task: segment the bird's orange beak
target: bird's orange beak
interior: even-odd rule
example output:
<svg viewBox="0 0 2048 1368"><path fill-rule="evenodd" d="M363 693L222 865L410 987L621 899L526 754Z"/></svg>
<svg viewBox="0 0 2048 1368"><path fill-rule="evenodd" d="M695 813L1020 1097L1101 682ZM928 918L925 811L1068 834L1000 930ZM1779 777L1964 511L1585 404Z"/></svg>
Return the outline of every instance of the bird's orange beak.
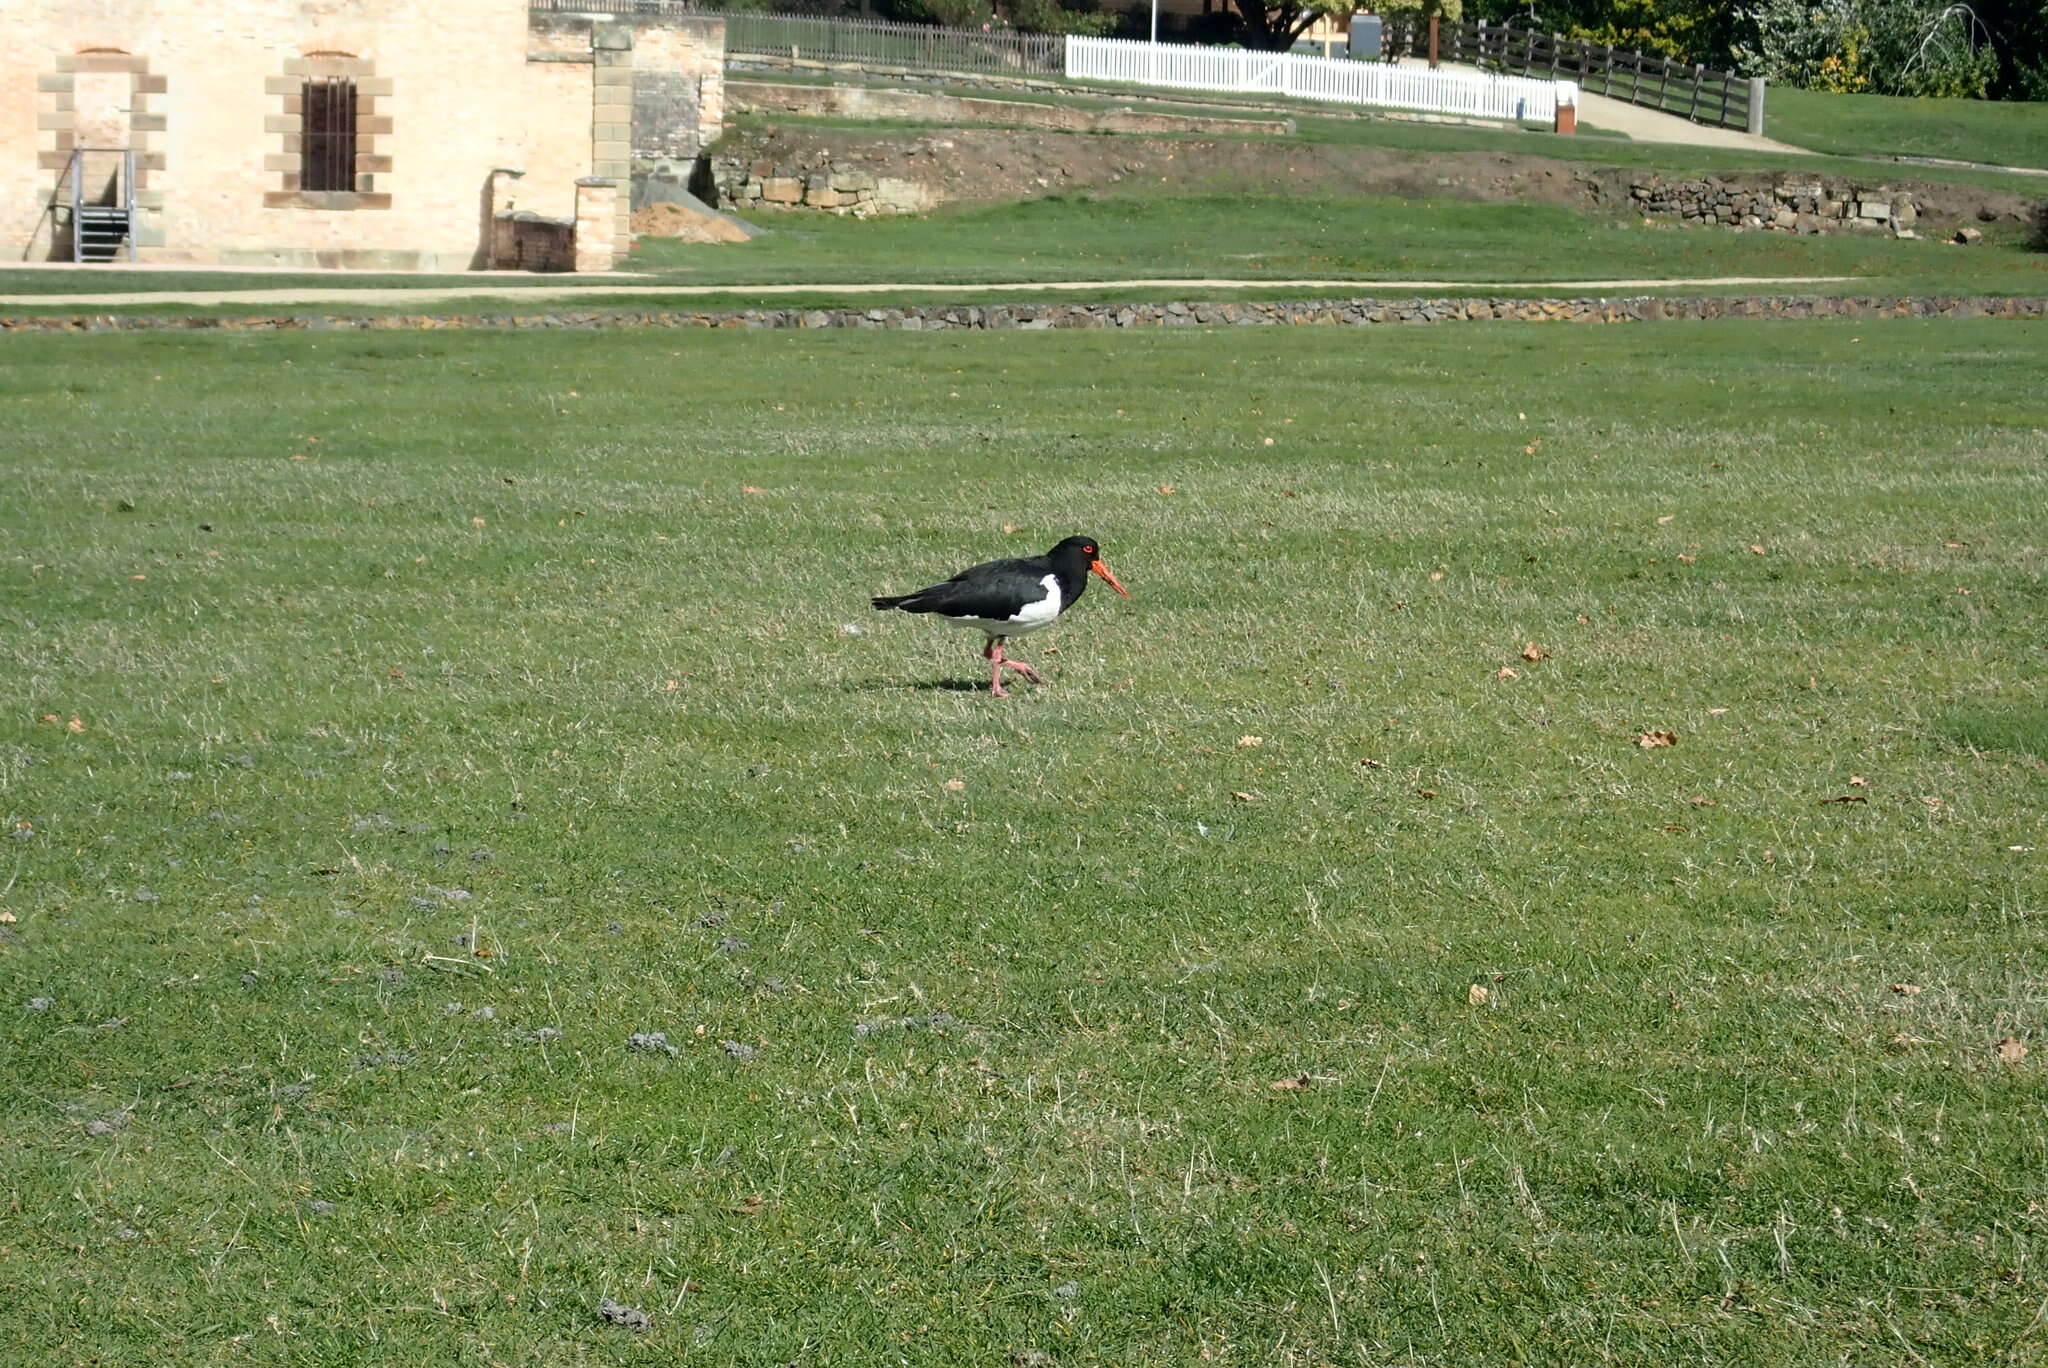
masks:
<svg viewBox="0 0 2048 1368"><path fill-rule="evenodd" d="M1127 598L1131 596L1100 558L1091 561L1090 571L1104 579L1116 592Z"/></svg>

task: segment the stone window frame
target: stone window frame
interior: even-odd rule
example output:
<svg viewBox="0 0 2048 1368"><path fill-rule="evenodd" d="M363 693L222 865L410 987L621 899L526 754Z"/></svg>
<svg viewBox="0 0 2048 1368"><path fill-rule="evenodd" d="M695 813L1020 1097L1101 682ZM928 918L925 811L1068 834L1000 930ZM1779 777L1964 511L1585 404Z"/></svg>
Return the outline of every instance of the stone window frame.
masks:
<svg viewBox="0 0 2048 1368"><path fill-rule="evenodd" d="M266 94L280 102L264 123L274 145L264 158L264 170L277 177L277 188L263 193L265 208L332 210L389 210L393 196L383 187L392 171L392 158L386 150L392 129L392 116L383 112L392 93L392 78L377 76L371 60L340 53L322 52L284 61L282 74L265 79ZM308 191L300 189L305 84L317 78L342 78L354 81L357 94L355 142L355 191Z"/></svg>
<svg viewBox="0 0 2048 1368"><path fill-rule="evenodd" d="M142 210L162 210L163 190L152 184L153 174L164 171L167 160L160 141L167 128L166 113L150 110L151 97L167 95L167 77L149 72L148 57L114 49L88 49L76 53L55 55L52 72L38 76L38 92L43 98L37 121L38 131L52 136L52 146L38 150L38 169L52 173L52 195L69 164L76 145L76 75L83 73L127 73L130 78L129 139L134 154L136 206Z"/></svg>

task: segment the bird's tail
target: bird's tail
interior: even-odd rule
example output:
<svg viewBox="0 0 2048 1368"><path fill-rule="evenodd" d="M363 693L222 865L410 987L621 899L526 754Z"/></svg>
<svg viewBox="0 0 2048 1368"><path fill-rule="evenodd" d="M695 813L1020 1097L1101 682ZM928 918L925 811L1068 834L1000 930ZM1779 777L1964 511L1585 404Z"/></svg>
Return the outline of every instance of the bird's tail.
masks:
<svg viewBox="0 0 2048 1368"><path fill-rule="evenodd" d="M897 606L910 596L877 596L871 600L873 608L877 610L886 610Z"/></svg>

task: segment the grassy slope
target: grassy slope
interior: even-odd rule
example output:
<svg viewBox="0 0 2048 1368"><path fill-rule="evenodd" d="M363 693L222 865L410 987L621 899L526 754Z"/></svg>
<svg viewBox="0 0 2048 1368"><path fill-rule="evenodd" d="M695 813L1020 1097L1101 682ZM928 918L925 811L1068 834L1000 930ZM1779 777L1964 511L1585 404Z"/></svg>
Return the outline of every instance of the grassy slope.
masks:
<svg viewBox="0 0 2048 1368"><path fill-rule="evenodd" d="M646 241L633 260L695 282L883 280L893 269L931 280L1076 279L1193 275L1504 281L1714 277L1728 275L1859 277L1858 290L1910 288L1945 294L1984 288L2025 293L2048 292L2048 259L2002 240L1986 253L1959 252L1935 242L1687 231L1668 225L1656 228L1558 207L1480 204L1456 199L1334 198L1190 194L1176 197L1081 196L975 208L904 220L767 220L779 230L739 251Z"/></svg>
<svg viewBox="0 0 2048 1368"><path fill-rule="evenodd" d="M2048 169L2048 104L1856 95L1833 95L1773 86L1767 100L1768 133L1774 138L1817 151L1846 156L1919 156Z"/></svg>
<svg viewBox="0 0 2048 1368"><path fill-rule="evenodd" d="M13 705L0 719L0 819L10 831L0 941L0 1149L11 1215L0 1246L0 1338L29 1362L550 1363L992 1362L1034 1348L1062 1363L1311 1362L2026 1362L2043 1333L2043 859L2048 704L2039 675L2048 328L1864 323L1157 334L11 338L1 375L0 639ZM1090 596L1062 630L1023 645L1057 682L995 707L959 634L866 611L863 595L1083 528L1137 597ZM597 1323L603 1296L654 1311L646 1338ZM627 1035L655 1029L680 1053L628 1052ZM2006 1034L2034 1043L2022 1066L1993 1057Z"/></svg>
<svg viewBox="0 0 2048 1368"><path fill-rule="evenodd" d="M762 217L772 231L746 246L691 246L647 238L625 266L681 284L734 286L729 302L749 302L746 285L908 280L973 284L995 281L1198 277L1498 281L1844 275L1848 283L1811 287L1825 292L2048 293L2048 256L2021 250L2009 231L1968 252L1937 242L1687 231L1671 226L1652 228L1554 207L1372 198L1345 199L1196 193L1178 196L1085 195L952 210L917 218ZM0 272L0 293L30 294L116 287L151 289L275 288L291 282L259 276L138 275L119 280L97 271L83 287L69 272ZM575 308L576 304L511 302L479 306L497 312ZM910 297L919 302L954 302L977 297L965 287L956 293ZM343 276L311 280L323 289L363 284ZM458 299L433 306L443 312L471 307ZM590 300L604 297L603 282L590 283ZM1300 295L1299 289L1261 290L1264 294Z"/></svg>

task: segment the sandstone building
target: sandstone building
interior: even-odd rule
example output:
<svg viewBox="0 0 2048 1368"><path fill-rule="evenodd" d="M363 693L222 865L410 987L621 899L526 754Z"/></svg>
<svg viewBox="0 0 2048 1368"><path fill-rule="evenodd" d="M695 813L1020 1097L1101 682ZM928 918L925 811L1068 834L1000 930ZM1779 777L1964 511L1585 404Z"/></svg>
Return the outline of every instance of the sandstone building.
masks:
<svg viewBox="0 0 2048 1368"><path fill-rule="evenodd" d="M531 8L525 0L0 0L0 251L6 260L137 259L153 262L449 270L500 264L600 267L629 242L627 183L635 157L687 158L716 136L723 114L723 22L696 18L637 19Z"/></svg>

